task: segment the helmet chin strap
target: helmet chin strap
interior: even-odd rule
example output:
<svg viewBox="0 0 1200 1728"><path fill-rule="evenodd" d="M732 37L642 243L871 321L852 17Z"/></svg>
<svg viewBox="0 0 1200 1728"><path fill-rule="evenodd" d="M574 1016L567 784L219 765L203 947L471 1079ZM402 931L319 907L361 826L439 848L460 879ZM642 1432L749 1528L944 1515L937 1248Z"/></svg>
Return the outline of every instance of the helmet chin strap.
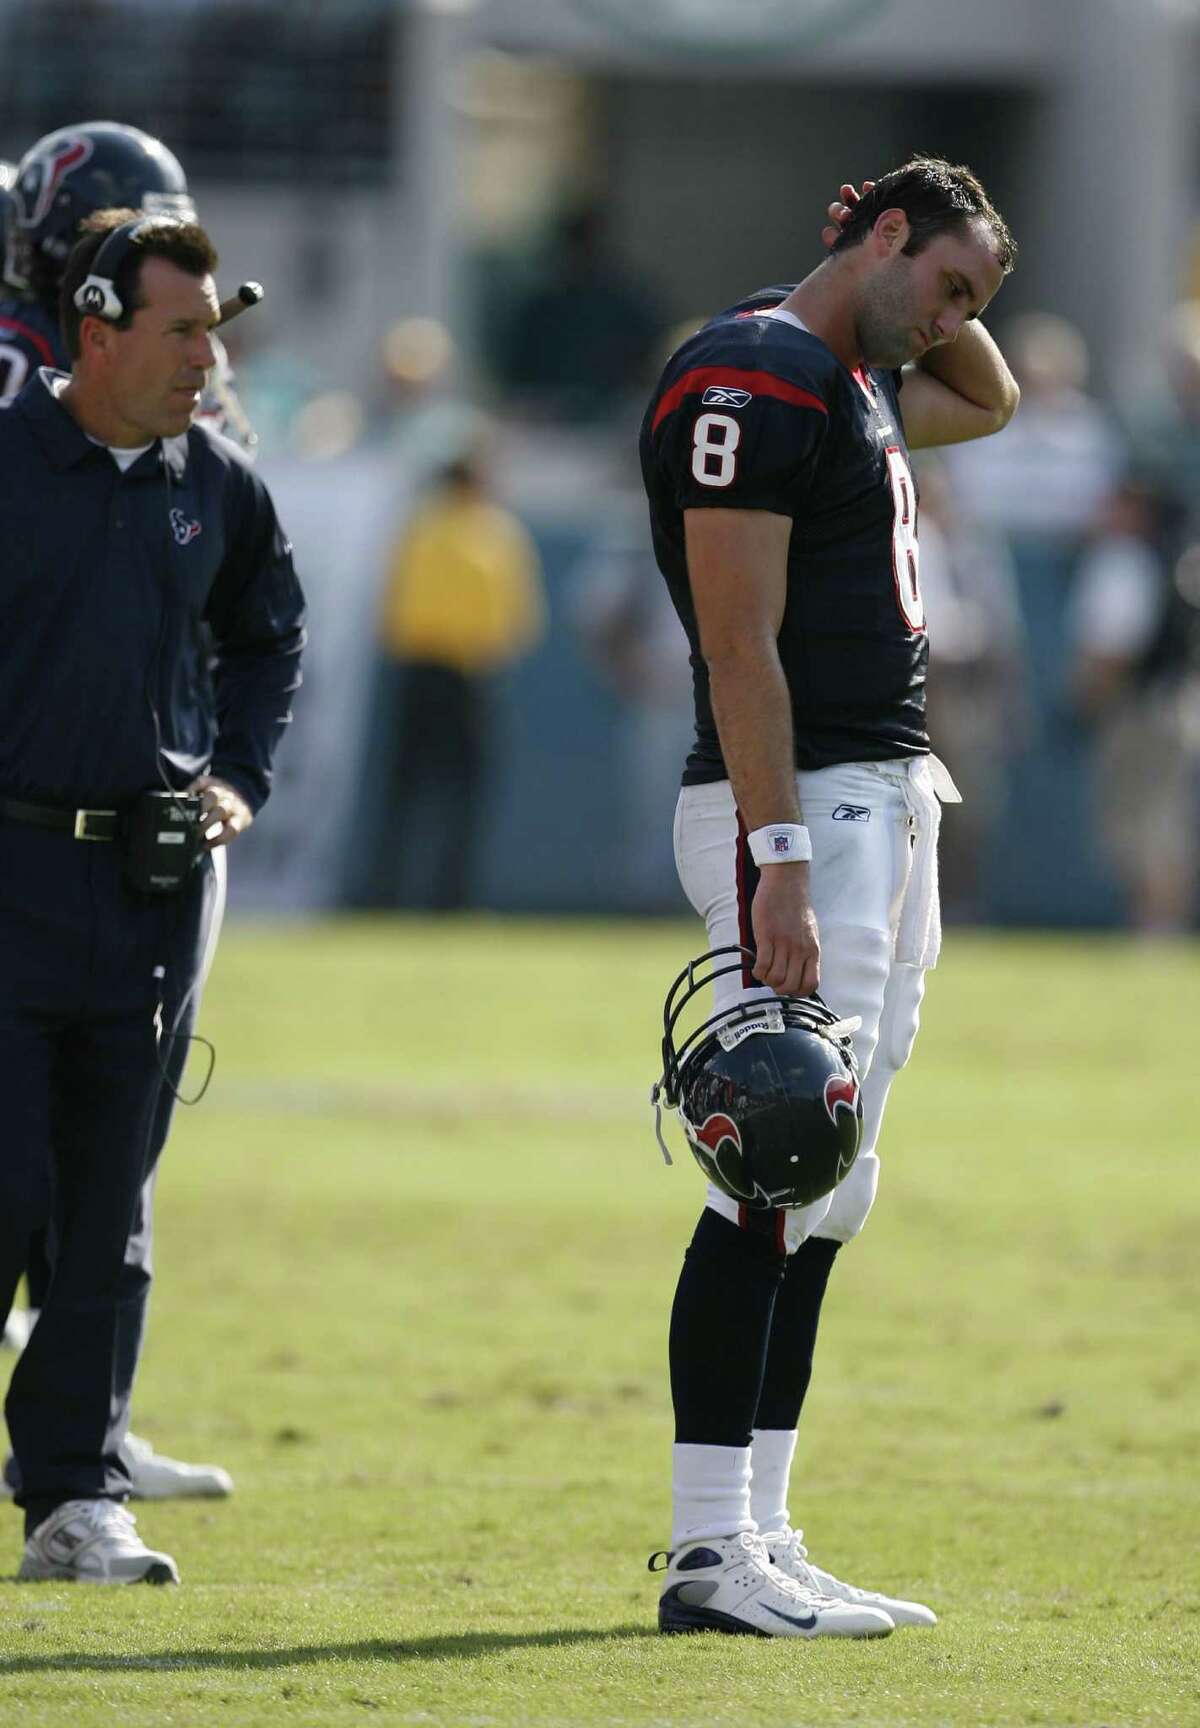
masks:
<svg viewBox="0 0 1200 1728"><path fill-rule="evenodd" d="M660 1100L663 1084L661 1079L653 1084L650 1093L650 1101L655 1111L655 1135L665 1163L668 1167L673 1165L673 1160L661 1130L661 1122L662 1110Z"/></svg>

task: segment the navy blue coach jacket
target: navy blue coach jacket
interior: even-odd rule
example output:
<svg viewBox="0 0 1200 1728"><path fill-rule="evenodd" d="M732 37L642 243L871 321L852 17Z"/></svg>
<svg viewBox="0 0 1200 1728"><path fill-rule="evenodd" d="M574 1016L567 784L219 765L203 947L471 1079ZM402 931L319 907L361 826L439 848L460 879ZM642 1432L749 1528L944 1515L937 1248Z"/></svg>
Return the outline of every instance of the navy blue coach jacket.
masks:
<svg viewBox="0 0 1200 1728"><path fill-rule="evenodd" d="M88 438L52 392L59 374L43 368L0 413L0 795L63 806L117 807L160 783L155 722L157 713L163 766L178 789L206 770L235 786L256 812L269 794L272 755L290 715L290 697L300 681L304 602L290 552L266 489L238 450L203 427L155 444L122 474L108 451Z"/></svg>

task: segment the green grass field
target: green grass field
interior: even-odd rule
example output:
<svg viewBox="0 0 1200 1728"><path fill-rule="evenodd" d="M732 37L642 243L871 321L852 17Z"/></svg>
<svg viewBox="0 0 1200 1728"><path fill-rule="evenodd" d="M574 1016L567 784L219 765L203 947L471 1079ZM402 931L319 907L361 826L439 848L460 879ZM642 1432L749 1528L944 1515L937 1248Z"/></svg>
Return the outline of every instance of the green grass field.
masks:
<svg viewBox="0 0 1200 1728"><path fill-rule="evenodd" d="M916 1060L893 1093L879 1203L866 1233L835 1270L791 1503L818 1561L845 1575L930 1600L942 1624L870 1644L657 1638L647 1556L668 1538L669 1409L664 1376L667 1307L703 1186L686 1152L664 1169L647 1108L664 986L697 944L695 927L369 922L226 933L203 1026L220 1051L210 1097L180 1119L159 1188L159 1271L135 1424L168 1451L227 1464L239 1485L232 1501L141 1507L140 1529L181 1563L180 1591L15 1585L20 1526L13 1513L0 1596L0 1723L94 1725L611 1724L615 1728L1163 1724L1200 1724L1200 1417L1197 1410L1200 1191L1194 1045L1200 1021L1200 957L1195 948L953 935L931 986Z"/></svg>

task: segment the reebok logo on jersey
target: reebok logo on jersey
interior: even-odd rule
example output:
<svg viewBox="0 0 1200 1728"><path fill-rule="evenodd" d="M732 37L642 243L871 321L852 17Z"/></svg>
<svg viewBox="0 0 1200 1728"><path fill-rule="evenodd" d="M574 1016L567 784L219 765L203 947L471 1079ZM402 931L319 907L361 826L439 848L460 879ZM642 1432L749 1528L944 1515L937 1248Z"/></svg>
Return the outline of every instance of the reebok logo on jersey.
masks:
<svg viewBox="0 0 1200 1728"><path fill-rule="evenodd" d="M178 545L186 546L202 532L201 521L186 518L180 508L174 507L170 511L170 521L173 537Z"/></svg>
<svg viewBox="0 0 1200 1728"><path fill-rule="evenodd" d="M739 408L747 405L753 398L752 392L736 387L716 385L710 385L705 390L701 400L703 405Z"/></svg>
<svg viewBox="0 0 1200 1728"><path fill-rule="evenodd" d="M842 803L832 811L832 819L836 821L869 821L871 816L871 808Z"/></svg>

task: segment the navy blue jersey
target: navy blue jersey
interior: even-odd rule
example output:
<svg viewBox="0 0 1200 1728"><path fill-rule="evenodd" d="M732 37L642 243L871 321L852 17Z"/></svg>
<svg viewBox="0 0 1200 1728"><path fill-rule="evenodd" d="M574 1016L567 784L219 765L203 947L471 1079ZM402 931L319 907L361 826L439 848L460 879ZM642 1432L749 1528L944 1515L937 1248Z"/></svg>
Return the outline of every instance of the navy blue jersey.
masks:
<svg viewBox="0 0 1200 1728"><path fill-rule="evenodd" d="M768 315L790 290L764 290L708 323L671 356L647 411L641 433L641 456L656 556L690 642L696 705L696 741L684 774L685 784L726 778L686 567L683 512L702 507L766 510L792 518L785 610L777 644L791 699L797 767L815 769L846 761L891 759L929 751L925 720L926 637L918 581L915 490L901 423L898 373L847 369L824 343L793 321Z"/></svg>
<svg viewBox="0 0 1200 1728"><path fill-rule="evenodd" d="M107 449L90 440L52 392L60 376L43 369L0 412L0 794L30 802L116 809L160 781L160 770L180 789L205 768L233 785L256 810L269 794L273 753L289 719L290 699L299 682L304 603L291 554L268 493L243 453L219 435L198 427L151 446L122 473Z"/></svg>
<svg viewBox="0 0 1200 1728"><path fill-rule="evenodd" d="M42 365L67 371L70 365L59 329L57 318L38 302L15 296L0 299L0 402L16 396L28 380Z"/></svg>

